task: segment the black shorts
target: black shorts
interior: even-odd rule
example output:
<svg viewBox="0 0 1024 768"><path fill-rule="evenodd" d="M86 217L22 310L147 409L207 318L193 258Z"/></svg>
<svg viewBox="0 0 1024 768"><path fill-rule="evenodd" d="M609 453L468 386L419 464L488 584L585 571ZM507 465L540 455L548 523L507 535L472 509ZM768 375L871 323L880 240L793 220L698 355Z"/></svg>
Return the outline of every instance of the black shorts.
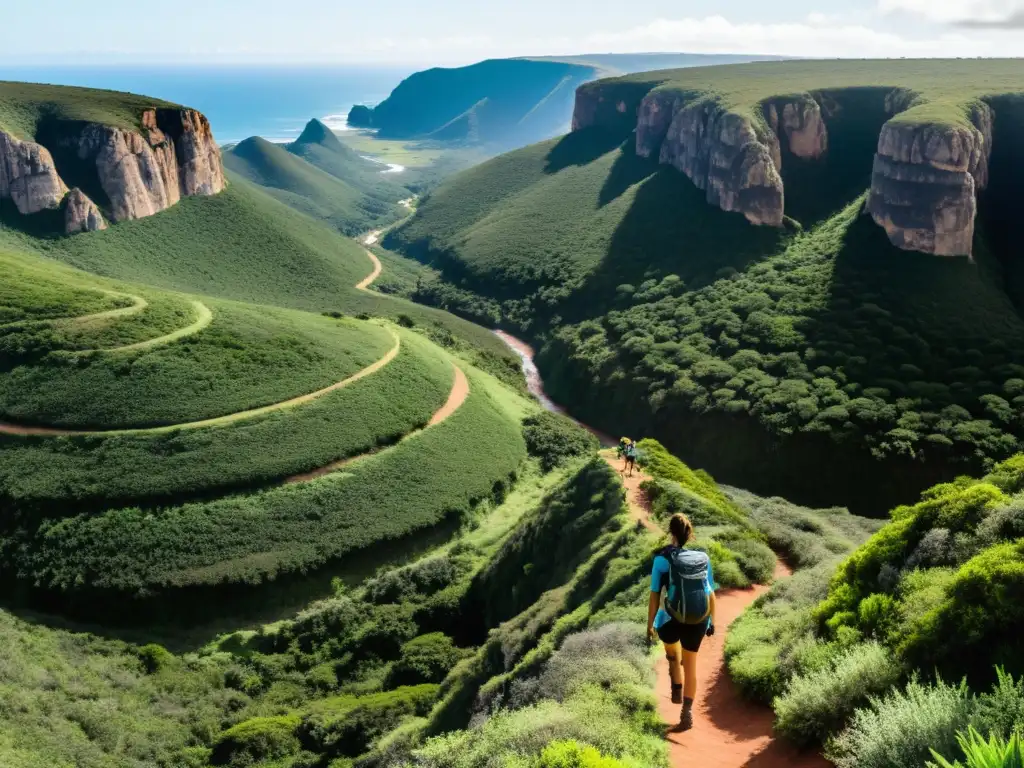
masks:
<svg viewBox="0 0 1024 768"><path fill-rule="evenodd" d="M660 639L664 644L671 645L677 642L681 644L684 650L694 653L698 652L708 629L710 617L698 624L690 625L681 623L673 619L658 628L657 633Z"/></svg>

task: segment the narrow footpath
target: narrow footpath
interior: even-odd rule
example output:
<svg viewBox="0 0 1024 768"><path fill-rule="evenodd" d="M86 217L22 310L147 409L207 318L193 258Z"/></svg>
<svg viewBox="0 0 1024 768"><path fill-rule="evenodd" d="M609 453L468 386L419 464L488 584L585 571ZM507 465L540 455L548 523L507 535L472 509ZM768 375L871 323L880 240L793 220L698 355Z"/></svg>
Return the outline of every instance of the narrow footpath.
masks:
<svg viewBox="0 0 1024 768"><path fill-rule="evenodd" d="M724 657L724 642L729 626L769 587L759 585L749 589L722 589L716 594L719 631L703 643L698 662L698 693L694 709L694 728L686 733L673 729L679 720L680 706L671 703L668 661L659 652L656 664L656 695L659 714L665 723L670 765L674 768L831 768L832 764L815 752L803 752L773 735L774 714L770 708L744 699L727 674ZM650 477L636 470L627 478L614 450L605 449L600 454L619 474L625 487L630 515L639 524L660 536L667 535L651 517L648 500L640 485ZM529 345L505 332L494 331L522 360L529 391L549 410L564 414L564 409L547 398ZM776 561L775 578L786 578L792 573L784 563ZM597 435L605 447L614 444L610 437L585 425L580 425Z"/></svg>
<svg viewBox="0 0 1024 768"><path fill-rule="evenodd" d="M659 713L666 726L670 765L677 768L828 768L832 765L817 753L800 751L781 739L775 739L772 731L774 716L770 708L744 699L727 674L724 657L724 640L729 627L769 587L758 584L750 589L723 589L716 594L718 633L704 641L699 657L698 676L698 694L694 707L694 728L686 732L675 731L672 725L678 722L680 706L671 702L668 661L660 653L656 665L656 694ZM602 456L619 473L626 488L628 505L632 517L649 529L663 535L662 529L651 519L646 496L639 485L650 477L637 470L629 478L622 473L622 464L613 451L603 451ZM775 579L790 576L792 572L783 562L776 561Z"/></svg>

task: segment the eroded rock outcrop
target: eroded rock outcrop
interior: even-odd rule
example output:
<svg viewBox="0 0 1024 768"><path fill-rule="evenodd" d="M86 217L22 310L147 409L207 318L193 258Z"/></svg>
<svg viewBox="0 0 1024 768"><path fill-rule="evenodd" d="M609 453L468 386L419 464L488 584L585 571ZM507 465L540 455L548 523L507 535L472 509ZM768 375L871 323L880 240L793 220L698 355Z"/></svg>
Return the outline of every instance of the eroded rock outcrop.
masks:
<svg viewBox="0 0 1024 768"><path fill-rule="evenodd" d="M107 225L98 207L95 203L78 188L73 188L65 198L65 234L75 234L85 232L89 232L106 229Z"/></svg>
<svg viewBox="0 0 1024 768"><path fill-rule="evenodd" d="M76 174L88 173L90 163L95 169L95 182L107 199L100 200L113 222L147 217L172 206L185 196L218 194L226 185L220 154L207 119L193 109L147 109L141 116L141 129L137 131L96 123L70 123L49 131L49 143L60 158L74 158L77 162ZM41 144L18 140L0 131L0 198L11 197L22 214L60 206L68 191L49 150ZM68 232L90 231L107 226L97 205L79 190L67 206L66 227Z"/></svg>
<svg viewBox="0 0 1024 768"><path fill-rule="evenodd" d="M19 140L0 130L0 199L11 199L22 215L32 214L43 210L58 208L68 189L58 174L50 152L40 144Z"/></svg>
<svg viewBox="0 0 1024 768"><path fill-rule="evenodd" d="M796 157L809 160L818 159L826 153L828 148L828 133L820 104L811 98L768 103L765 112L770 126L778 138L785 137L789 151Z"/></svg>
<svg viewBox="0 0 1024 768"><path fill-rule="evenodd" d="M971 255L977 208L977 192L987 186L989 174L988 166L992 142L992 111L987 105L978 105L972 110L970 126L920 124L893 119L882 128L875 157L867 209L877 223L885 229L892 243L902 249L950 256Z"/></svg>

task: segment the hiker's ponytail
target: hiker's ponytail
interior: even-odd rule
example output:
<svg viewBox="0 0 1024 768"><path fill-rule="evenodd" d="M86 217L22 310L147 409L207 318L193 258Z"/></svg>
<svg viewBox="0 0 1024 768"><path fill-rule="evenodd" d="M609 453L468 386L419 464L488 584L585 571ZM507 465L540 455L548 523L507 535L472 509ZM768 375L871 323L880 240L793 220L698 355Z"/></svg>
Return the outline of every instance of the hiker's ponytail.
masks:
<svg viewBox="0 0 1024 768"><path fill-rule="evenodd" d="M678 546L683 547L693 537L693 525L686 515L678 513L672 516L669 523L669 531L676 539Z"/></svg>

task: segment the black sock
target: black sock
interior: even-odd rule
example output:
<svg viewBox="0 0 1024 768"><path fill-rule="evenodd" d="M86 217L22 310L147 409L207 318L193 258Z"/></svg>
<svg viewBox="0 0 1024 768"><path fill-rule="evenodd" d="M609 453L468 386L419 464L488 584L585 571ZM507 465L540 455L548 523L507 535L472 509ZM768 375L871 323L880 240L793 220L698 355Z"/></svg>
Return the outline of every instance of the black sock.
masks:
<svg viewBox="0 0 1024 768"><path fill-rule="evenodd" d="M683 706L683 710L688 712L693 710L692 709L694 701L693 698L688 697L684 697Z"/></svg>
<svg viewBox="0 0 1024 768"><path fill-rule="evenodd" d="M680 682L680 684L673 683L672 682L671 687L673 691L678 690L680 690L683 686Z"/></svg>

